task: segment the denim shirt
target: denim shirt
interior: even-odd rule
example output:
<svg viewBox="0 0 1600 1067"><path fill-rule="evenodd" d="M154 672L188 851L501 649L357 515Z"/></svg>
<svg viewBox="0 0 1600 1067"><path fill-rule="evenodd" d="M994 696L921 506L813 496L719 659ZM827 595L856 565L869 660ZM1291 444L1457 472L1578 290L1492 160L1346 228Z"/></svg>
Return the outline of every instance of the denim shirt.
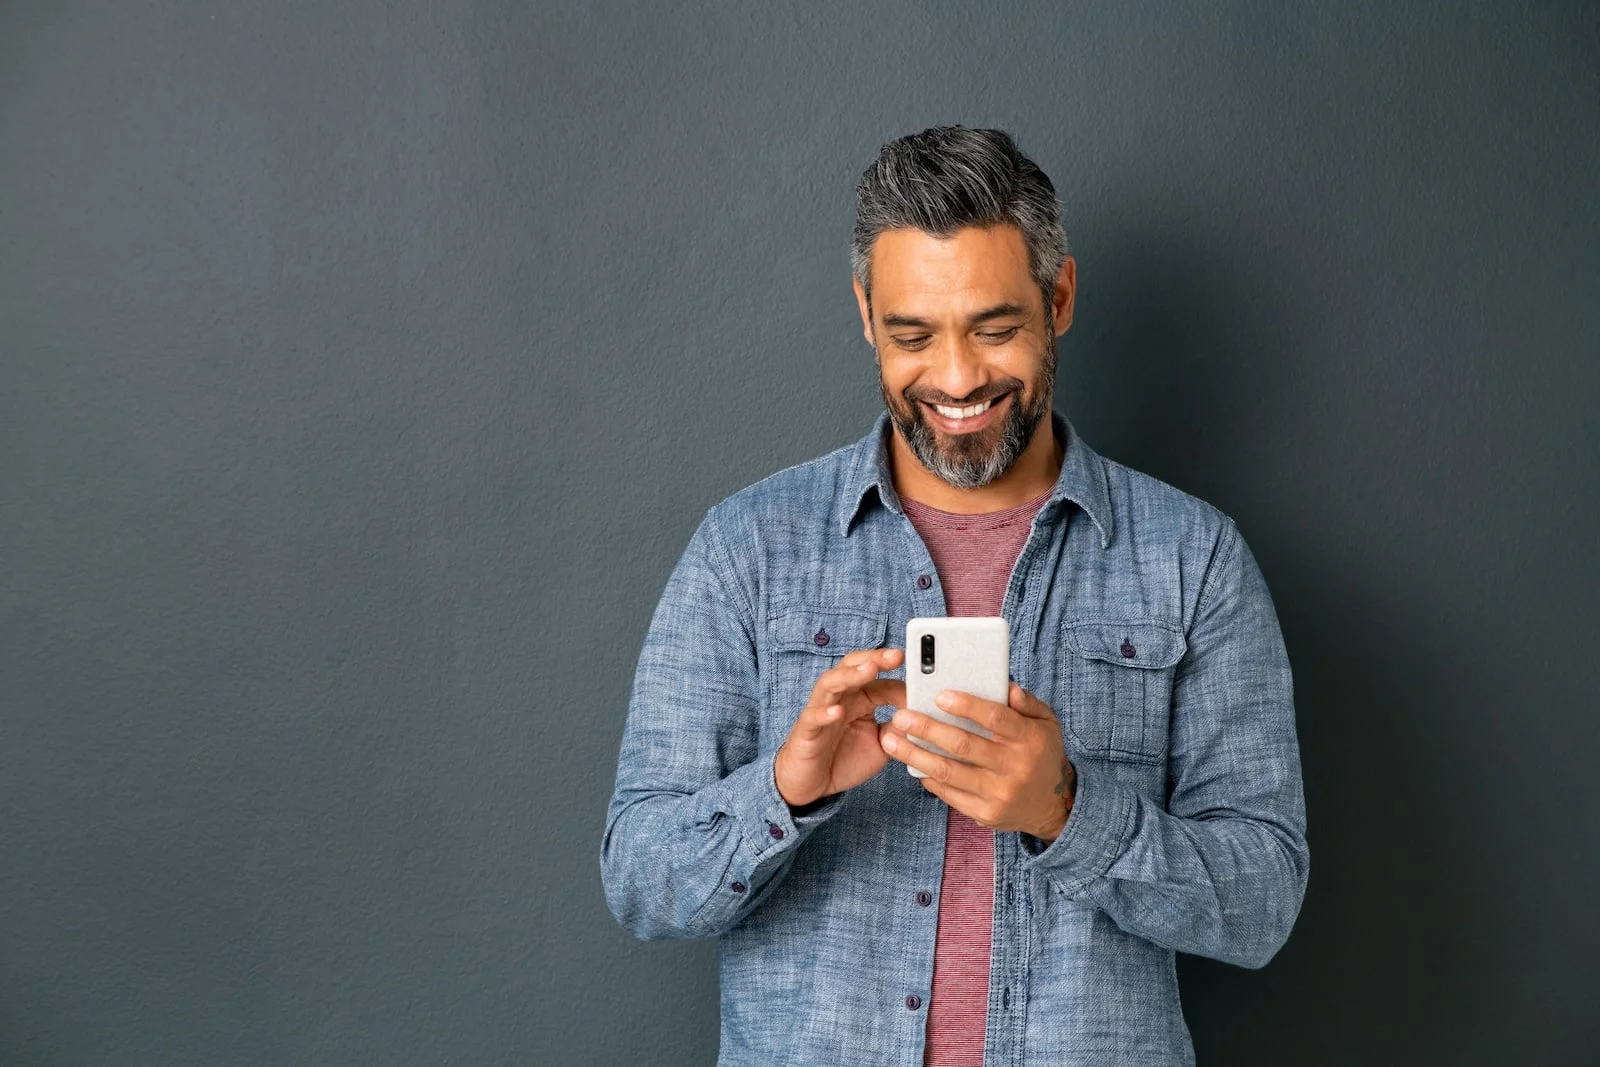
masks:
<svg viewBox="0 0 1600 1067"><path fill-rule="evenodd" d="M1011 628L1011 678L1054 708L1079 784L1066 829L1051 843L1020 832L997 832L985 1065L1165 1065L1194 1063L1174 966L1178 950L1258 969L1284 944L1301 906L1309 865L1290 665L1262 572L1231 519L1211 505L1093 452L1061 414L1051 413L1056 438L1066 444L1063 468L1012 570L1001 610ZM638 938L718 937L721 987L720 1066L921 1067L948 810L895 760L870 781L793 813L776 789L772 761L820 674L852 649L900 645L909 618L946 614L940 578L891 485L886 411L859 442L774 474L709 508L667 581L638 660L599 857L610 911Z"/></svg>

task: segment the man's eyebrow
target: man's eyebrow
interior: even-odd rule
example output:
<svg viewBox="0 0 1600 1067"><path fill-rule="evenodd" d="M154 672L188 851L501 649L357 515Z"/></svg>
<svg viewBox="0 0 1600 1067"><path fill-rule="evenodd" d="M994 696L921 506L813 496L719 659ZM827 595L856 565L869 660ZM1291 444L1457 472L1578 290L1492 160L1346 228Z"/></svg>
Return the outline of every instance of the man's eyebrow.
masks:
<svg viewBox="0 0 1600 1067"><path fill-rule="evenodd" d="M996 318L1026 314L1028 309L1018 303L1006 302L982 310L969 317L967 325L976 325ZM886 327L904 326L931 329L931 323L918 317L891 312L884 315L883 322Z"/></svg>

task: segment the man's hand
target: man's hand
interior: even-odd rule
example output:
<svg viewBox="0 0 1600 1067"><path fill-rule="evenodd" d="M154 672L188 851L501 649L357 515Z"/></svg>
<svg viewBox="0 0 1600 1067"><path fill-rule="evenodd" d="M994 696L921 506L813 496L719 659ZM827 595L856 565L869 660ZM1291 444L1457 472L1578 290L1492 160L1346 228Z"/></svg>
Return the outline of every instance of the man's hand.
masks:
<svg viewBox="0 0 1600 1067"><path fill-rule="evenodd" d="M877 705L903 706L906 698L904 681L876 677L880 671L895 669L903 659L903 649L889 648L849 651L839 664L820 675L805 707L777 752L774 771L779 794L794 808L866 782L884 768L888 761L880 741L880 728L872 713Z"/></svg>
<svg viewBox="0 0 1600 1067"><path fill-rule="evenodd" d="M991 740L901 706L883 732L882 746L889 755L925 773L923 787L977 822L994 830L1019 830L1052 842L1064 828L1075 797L1076 773L1064 752L1060 725L1051 708L1012 681L1007 705L955 691L943 691L936 700L942 709L986 728L994 735ZM954 760L923 749L909 741L907 735L923 739L959 758Z"/></svg>

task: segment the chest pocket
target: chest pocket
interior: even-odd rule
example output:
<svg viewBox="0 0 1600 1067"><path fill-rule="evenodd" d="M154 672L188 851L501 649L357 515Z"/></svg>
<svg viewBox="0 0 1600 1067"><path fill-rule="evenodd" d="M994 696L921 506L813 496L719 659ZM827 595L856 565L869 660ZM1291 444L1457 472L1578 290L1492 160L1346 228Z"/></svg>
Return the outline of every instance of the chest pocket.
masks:
<svg viewBox="0 0 1600 1067"><path fill-rule="evenodd" d="M1057 690L1066 705L1057 711L1067 734L1084 754L1093 758L1136 763L1160 763L1166 758L1172 691L1176 665L1187 649L1181 630L1154 620L1088 620L1068 625L1065 634L1067 648L1059 660Z"/></svg>
<svg viewBox="0 0 1600 1067"><path fill-rule="evenodd" d="M816 682L823 672L835 665L850 651L883 647L887 629L887 612L865 607L786 608L768 619L767 703L786 729L805 706Z"/></svg>

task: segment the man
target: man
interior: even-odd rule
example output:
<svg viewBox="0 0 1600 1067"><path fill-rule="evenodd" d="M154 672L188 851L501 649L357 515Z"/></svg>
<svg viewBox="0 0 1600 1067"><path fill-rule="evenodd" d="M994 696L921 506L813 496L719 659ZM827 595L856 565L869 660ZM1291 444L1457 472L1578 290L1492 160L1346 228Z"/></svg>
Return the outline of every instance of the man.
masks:
<svg viewBox="0 0 1600 1067"><path fill-rule="evenodd" d="M943 126L891 142L861 178L852 255L854 287L887 409L861 441L770 476L710 508L670 576L639 656L600 859L609 907L640 938L718 936L722 995L720 1065L1191 1064L1194 1058L1173 969L1176 950L1259 968L1282 946L1298 913L1309 869L1290 670L1270 594L1235 524L1215 507L1096 454L1053 408L1054 340L1070 326L1076 282L1050 181L1002 131ZM884 646L914 616L1003 614L1011 626L1012 685L1005 705L953 693L944 707L993 731L989 740L904 709L904 649ZM943 747L959 762L908 743L913 736Z"/></svg>

